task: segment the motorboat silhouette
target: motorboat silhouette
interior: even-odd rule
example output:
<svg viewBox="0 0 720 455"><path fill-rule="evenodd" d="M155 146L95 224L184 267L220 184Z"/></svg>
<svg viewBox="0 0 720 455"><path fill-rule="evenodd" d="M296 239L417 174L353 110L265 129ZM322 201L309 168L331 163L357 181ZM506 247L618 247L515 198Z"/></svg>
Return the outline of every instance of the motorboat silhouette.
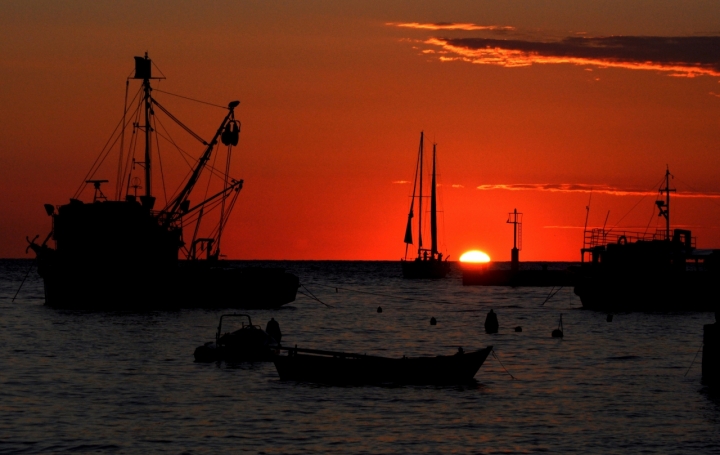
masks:
<svg viewBox="0 0 720 455"><path fill-rule="evenodd" d="M221 315L216 333L215 342L208 342L194 350L194 357L196 361L201 362L225 361L230 362L249 362L272 361L280 345L275 339L259 326L252 324L251 317L246 314L227 314ZM248 322L242 321L240 329L230 332L223 333L223 318L246 318Z"/></svg>

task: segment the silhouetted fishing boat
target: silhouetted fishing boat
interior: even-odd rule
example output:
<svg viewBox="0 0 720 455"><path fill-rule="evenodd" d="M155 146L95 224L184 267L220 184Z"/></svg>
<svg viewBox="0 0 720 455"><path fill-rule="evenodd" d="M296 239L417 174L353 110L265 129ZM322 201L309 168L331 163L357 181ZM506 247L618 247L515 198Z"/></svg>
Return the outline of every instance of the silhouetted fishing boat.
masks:
<svg viewBox="0 0 720 455"><path fill-rule="evenodd" d="M423 248L422 232L423 228L423 185L424 135L421 131L420 143L412 196L404 240L406 245L405 256L401 261L401 265L404 278L419 279L435 279L445 277L449 271L448 257L443 260L443 254L438 251L437 206L436 163L436 144L433 144L431 190L430 201L431 249ZM416 197L418 202L418 221L417 225L418 243L417 257L411 261L407 259L409 247L413 242L412 220L414 216L414 209Z"/></svg>
<svg viewBox="0 0 720 455"><path fill-rule="evenodd" d="M39 273L43 279L46 304L53 307L95 309L130 309L206 307L274 308L295 300L299 279L281 269L235 268L220 258L220 247L223 231L243 184L229 175L232 149L238 143L240 127L234 111L240 101L229 102L224 118L210 140L206 141L181 122L155 99L150 82L158 77L152 77L152 64L147 55L136 58L134 79L141 81L141 85L132 101L126 107L120 124L107 144L120 144L115 198L106 197L101 186L109 180L94 177L113 146L103 150L68 204L57 206L46 204L45 209L52 218L52 230L41 244L28 240L30 248L36 253ZM159 152L159 135L183 153L156 115L157 110L205 146L198 159L182 155L191 170L173 195L160 210L155 209L156 198L152 191L153 156ZM201 177L209 179L197 204L191 204L190 198ZM225 169L219 169L209 163L215 149L214 163L220 151L219 141L228 148L226 154L219 162L225 164ZM83 202L78 197L90 184L94 190L93 202ZM124 156L125 127L132 126L132 132L128 155ZM132 174L136 171L144 174L144 194L138 197L141 178ZM142 159L136 160L135 153L145 149ZM208 197L210 187L218 190ZM56 247L47 246L52 237ZM167 175L162 174L163 186Z"/></svg>
<svg viewBox="0 0 720 455"><path fill-rule="evenodd" d="M492 346L468 353L459 350L455 355L430 357L414 357L390 358L321 350L294 348L280 348L287 351L287 355L279 355L274 358L274 363L281 379L308 382L355 385L366 384L465 384L470 383L492 350Z"/></svg>
<svg viewBox="0 0 720 455"><path fill-rule="evenodd" d="M665 200L656 201L660 216L665 218L665 229L654 233L622 231L614 232L603 229L585 230L585 241L581 250L582 265L574 270L576 277L574 292L579 296L584 308L609 312L636 311L716 311L720 306L718 299L718 284L720 280L720 249L696 249L696 240L690 230L678 229L671 230L670 217L670 193L677 191L669 186L671 174L667 169L665 176L665 187L659 191L665 194Z"/></svg>
<svg viewBox="0 0 720 455"><path fill-rule="evenodd" d="M194 354L195 361L201 362L226 361L231 362L248 362L271 361L278 351L279 343L259 326L253 325L250 316L245 314L227 314L221 316L219 322L214 342L209 342L195 349ZM243 321L240 329L232 332L222 333L223 318L247 318L247 324Z"/></svg>

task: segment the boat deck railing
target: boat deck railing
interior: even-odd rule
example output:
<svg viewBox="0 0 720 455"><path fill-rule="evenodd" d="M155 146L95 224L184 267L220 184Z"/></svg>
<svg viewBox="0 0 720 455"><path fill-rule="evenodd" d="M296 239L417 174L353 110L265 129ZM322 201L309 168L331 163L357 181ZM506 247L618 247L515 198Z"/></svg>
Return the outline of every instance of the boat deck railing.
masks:
<svg viewBox="0 0 720 455"><path fill-rule="evenodd" d="M605 245L612 244L632 243L640 241L661 241L666 239L666 234L665 230L659 229L654 232L621 231L613 230L606 230L599 228L584 231L584 236L583 249L586 250ZM691 246L695 249L696 237L691 237Z"/></svg>

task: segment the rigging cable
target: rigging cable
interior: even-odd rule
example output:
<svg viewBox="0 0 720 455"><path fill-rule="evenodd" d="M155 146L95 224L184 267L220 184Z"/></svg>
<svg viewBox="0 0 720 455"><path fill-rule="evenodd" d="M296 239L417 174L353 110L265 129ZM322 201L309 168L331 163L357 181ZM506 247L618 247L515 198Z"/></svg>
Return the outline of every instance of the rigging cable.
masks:
<svg viewBox="0 0 720 455"><path fill-rule="evenodd" d="M546 303L560 291L564 286L560 286L557 290L555 290L555 286L553 286L550 292L541 305L542 306Z"/></svg>
<svg viewBox="0 0 720 455"><path fill-rule="evenodd" d="M198 135L178 119L165 108L161 105L153 98L151 98L151 102L163 111L166 115L189 133L193 137L204 145L208 146L210 144Z"/></svg>
<svg viewBox="0 0 720 455"><path fill-rule="evenodd" d="M124 107L122 120L123 126L121 131L120 152L119 151L118 167L116 179L116 200L120 199L122 190L123 168L124 139L125 135L127 107L128 101L129 82L129 78L126 81L126 87L124 101Z"/></svg>
<svg viewBox="0 0 720 455"><path fill-rule="evenodd" d="M187 156L194 159L191 155L180 148L171 137L169 132L160 119L157 119L158 124L161 126L167 135L167 137L158 131L156 131L156 135L164 139L174 146L180 153L181 158L184 160L189 169L185 176L181 181L179 185L171 196L171 200L175 198L183 188L183 183L188 180L192 173L194 166L190 163L186 157ZM167 203L166 206L167 209Z"/></svg>
<svg viewBox="0 0 720 455"><path fill-rule="evenodd" d="M131 152L129 149L125 169L124 176L127 176L127 180L126 195L130 194L129 193L129 189L131 185L131 174L135 167L135 162L134 157L137 150L137 143L139 136L136 132L137 132L137 125L139 124L140 114L140 104L143 100L140 100L138 106L138 110L136 111L135 122L133 122L133 126L132 135L134 139L131 143Z"/></svg>
<svg viewBox="0 0 720 455"><path fill-rule="evenodd" d="M693 365L699 353L702 349L703 348L703 344L702 342L693 359L693 360L690 365L684 376L685 377L686 377Z"/></svg>
<svg viewBox="0 0 720 455"><path fill-rule="evenodd" d="M714 194L708 195L707 199L708 199L714 204L720 207L720 203L719 203L715 200L720 196L716 193ZM685 185L689 188L696 193L701 194L706 194L694 188L693 187L682 180L678 178L675 179L679 181L679 182Z"/></svg>
<svg viewBox="0 0 720 455"><path fill-rule="evenodd" d="M176 142L170 137L170 133L160 119L156 117L159 124L163 129L167 135L162 134L158 131L156 131L156 135L160 136L174 146L179 153L181 157L185 162L189 169L189 170L174 194L172 195L171 199L175 198L183 188L183 184L193 172L195 166L199 160L178 146ZM217 177L222 178L222 172L207 164L204 166ZM191 164L188 160L188 158L195 161L195 165Z"/></svg>
<svg viewBox="0 0 720 455"><path fill-rule="evenodd" d="M212 181L212 175L208 175L208 182L206 187L206 191L204 195L203 200L207 200L209 191L210 185ZM195 230L195 235L198 232L200 224L202 220L203 212L204 207L200 209L200 213L197 219L196 229ZM213 168L217 160L218 153L215 153L213 160ZM193 240L193 244L196 239L194 235ZM210 254L210 251L207 252Z"/></svg>
<svg viewBox="0 0 720 455"><path fill-rule="evenodd" d="M216 107L223 109L227 109L227 106L222 106L217 104L211 103L188 97L176 94L161 90L157 88L156 87L155 91L167 94L173 96L196 102Z"/></svg>
<svg viewBox="0 0 720 455"><path fill-rule="evenodd" d="M494 349L492 349L491 354L492 352L493 356L500 364L505 371L506 372L510 375L510 377L514 380L516 379L504 366L497 355L496 354Z"/></svg>
<svg viewBox="0 0 720 455"><path fill-rule="evenodd" d="M303 285L301 283L301 287L306 290L309 294L310 295L301 292L299 291L301 294L306 296L330 308L336 308L332 306L327 304L322 301L317 297L308 289Z"/></svg>
<svg viewBox="0 0 720 455"><path fill-rule="evenodd" d="M164 177L164 172L163 168L161 155L160 150L159 139L157 134L155 134L157 153L160 170L162 185L164 198L166 206L168 202L166 185ZM157 131L157 124L156 119L157 117L153 115L153 123L154 121L153 129Z"/></svg>
<svg viewBox="0 0 720 455"><path fill-rule="evenodd" d="M122 117L116 126L99 154L86 174L77 190L73 196L74 199L78 198L80 194L87 184L87 180L90 179L99 168L107 157L112 148L118 140L120 135L113 141L111 141L122 124Z"/></svg>
<svg viewBox="0 0 720 455"><path fill-rule="evenodd" d="M623 219L633 211L649 194L650 193L646 193L627 213L620 218L621 219L607 231L608 233L615 229ZM653 189L661 184L665 177L663 177L658 184L654 185Z"/></svg>
<svg viewBox="0 0 720 455"><path fill-rule="evenodd" d="M37 261L37 255L35 258L28 269L28 270L23 279L19 287L11 301L12 302L14 302L28 277L32 269L36 263Z"/></svg>

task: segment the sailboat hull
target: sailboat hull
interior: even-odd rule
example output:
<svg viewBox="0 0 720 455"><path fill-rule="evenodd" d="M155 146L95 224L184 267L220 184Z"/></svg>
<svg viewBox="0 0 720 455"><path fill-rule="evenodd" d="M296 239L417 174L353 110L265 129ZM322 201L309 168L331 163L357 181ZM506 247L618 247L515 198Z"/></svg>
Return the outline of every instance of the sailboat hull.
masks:
<svg viewBox="0 0 720 455"><path fill-rule="evenodd" d="M409 279L437 279L444 278L449 272L450 266L447 261L429 260L401 261L401 262L403 277Z"/></svg>

